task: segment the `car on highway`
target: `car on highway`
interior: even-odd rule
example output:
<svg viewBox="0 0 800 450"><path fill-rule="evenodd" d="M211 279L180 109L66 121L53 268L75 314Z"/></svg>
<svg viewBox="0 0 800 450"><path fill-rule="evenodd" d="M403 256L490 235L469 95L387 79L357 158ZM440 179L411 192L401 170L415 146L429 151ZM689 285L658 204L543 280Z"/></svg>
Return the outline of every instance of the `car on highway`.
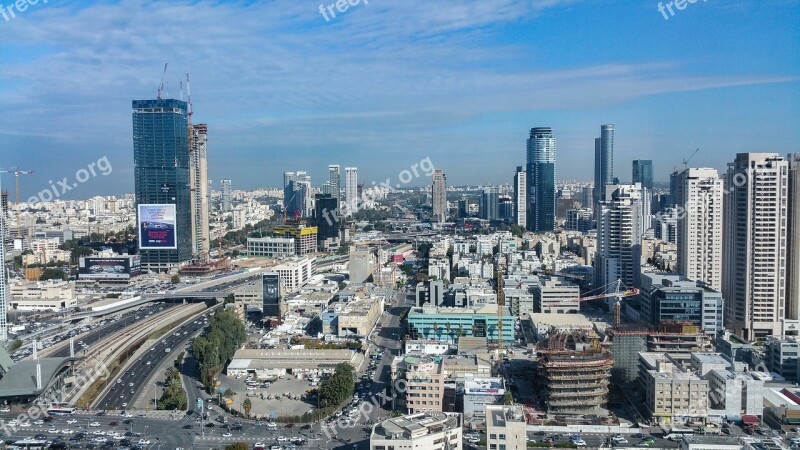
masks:
<svg viewBox="0 0 800 450"><path fill-rule="evenodd" d="M226 432L222 434L222 437L230 437L233 435L229 432Z"/></svg>
<svg viewBox="0 0 800 450"><path fill-rule="evenodd" d="M87 425L90 427L99 427L101 424L99 422L95 421L93 422L91 422Z"/></svg>

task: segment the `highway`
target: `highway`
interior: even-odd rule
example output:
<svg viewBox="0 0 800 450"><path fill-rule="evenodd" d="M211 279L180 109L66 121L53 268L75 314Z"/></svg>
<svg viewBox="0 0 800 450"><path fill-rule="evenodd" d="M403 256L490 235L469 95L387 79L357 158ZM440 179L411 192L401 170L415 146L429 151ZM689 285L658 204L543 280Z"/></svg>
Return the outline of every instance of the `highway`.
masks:
<svg viewBox="0 0 800 450"><path fill-rule="evenodd" d="M108 379L107 383L114 383L111 387L95 404L95 409L108 410L121 410L132 407L134 401L145 389L145 384L151 376L167 358L175 358L195 335L198 332L206 326L203 320L209 316L210 310L196 319L181 326L176 330L172 330L156 343L144 354L127 366L126 371L115 380Z"/></svg>
<svg viewBox="0 0 800 450"><path fill-rule="evenodd" d="M95 343L103 338L110 336L121 331L125 328L134 324L144 319L148 316L162 311L167 308L175 306L175 304L169 304L155 303L147 306L141 309L123 314L117 320L91 331L86 335L75 341L75 352L76 356L81 355L81 351L89 348ZM69 344L53 353L52 357L69 357ZM87 346L80 345L81 342Z"/></svg>

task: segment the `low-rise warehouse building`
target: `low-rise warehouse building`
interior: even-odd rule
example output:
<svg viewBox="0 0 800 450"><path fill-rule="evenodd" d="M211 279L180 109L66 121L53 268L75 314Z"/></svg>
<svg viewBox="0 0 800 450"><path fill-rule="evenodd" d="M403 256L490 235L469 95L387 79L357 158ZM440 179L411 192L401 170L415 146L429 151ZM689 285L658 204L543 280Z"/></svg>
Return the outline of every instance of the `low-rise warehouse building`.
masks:
<svg viewBox="0 0 800 450"><path fill-rule="evenodd" d="M363 360L363 355L349 350L308 349L288 350L243 349L236 352L227 369L227 374L231 376L243 376L253 372L258 379L265 379L286 374L309 373L319 374L326 373L332 373L337 365L343 363L349 363L355 367L359 366Z"/></svg>

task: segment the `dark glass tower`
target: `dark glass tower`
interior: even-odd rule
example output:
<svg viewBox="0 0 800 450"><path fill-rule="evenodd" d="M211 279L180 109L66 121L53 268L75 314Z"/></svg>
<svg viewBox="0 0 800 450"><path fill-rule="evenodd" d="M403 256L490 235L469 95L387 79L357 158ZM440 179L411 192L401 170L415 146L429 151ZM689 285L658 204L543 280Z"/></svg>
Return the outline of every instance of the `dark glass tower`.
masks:
<svg viewBox="0 0 800 450"><path fill-rule="evenodd" d="M605 186L614 184L613 164L614 144L614 124L601 125L601 136L595 139L595 174L593 199L595 208L600 201L605 201Z"/></svg>
<svg viewBox="0 0 800 450"><path fill-rule="evenodd" d="M555 195L556 141L550 128L532 128L527 143L527 163L526 167L528 188L527 223L527 230L537 232L550 232L555 228L556 205Z"/></svg>
<svg viewBox="0 0 800 450"><path fill-rule="evenodd" d="M632 183L641 183L642 188L653 190L653 171L652 160L634 160L632 163Z"/></svg>
<svg viewBox="0 0 800 450"><path fill-rule="evenodd" d="M187 102L172 99L136 100L132 101L133 115L133 136L136 209L141 204L174 204L176 212L175 223L176 249L140 250L142 267L154 271L166 271L178 264L190 260L192 255L190 175L188 137Z"/></svg>
<svg viewBox="0 0 800 450"><path fill-rule="evenodd" d="M332 238L336 239L339 235L340 220L338 206L338 199L331 194L315 194L315 222L318 229L317 239L319 248L321 249L326 239Z"/></svg>

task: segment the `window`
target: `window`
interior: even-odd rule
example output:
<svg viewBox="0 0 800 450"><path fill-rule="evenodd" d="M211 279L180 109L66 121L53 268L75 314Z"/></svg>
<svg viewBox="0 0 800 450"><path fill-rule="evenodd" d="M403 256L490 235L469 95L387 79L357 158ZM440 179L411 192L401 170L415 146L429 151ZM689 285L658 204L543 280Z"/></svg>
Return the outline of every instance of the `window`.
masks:
<svg viewBox="0 0 800 450"><path fill-rule="evenodd" d="M490 439L497 439L497 435L495 434L490 434Z"/></svg>

